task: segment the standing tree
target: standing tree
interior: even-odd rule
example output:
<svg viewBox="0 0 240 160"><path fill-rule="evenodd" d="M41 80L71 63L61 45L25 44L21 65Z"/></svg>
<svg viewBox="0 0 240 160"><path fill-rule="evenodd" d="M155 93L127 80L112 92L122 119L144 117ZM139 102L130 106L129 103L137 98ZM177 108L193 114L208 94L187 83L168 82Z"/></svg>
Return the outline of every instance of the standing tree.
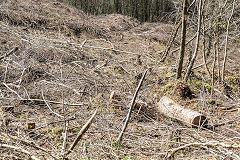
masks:
<svg viewBox="0 0 240 160"><path fill-rule="evenodd" d="M232 18L235 8L235 4L236 0L233 1L233 2L231 14L229 18L228 19L226 29L226 35L225 46L225 50L223 63L222 70L222 75L221 80L224 81L224 75L226 63L227 55L228 40L229 32L229 28L230 22Z"/></svg>
<svg viewBox="0 0 240 160"><path fill-rule="evenodd" d="M181 77L183 63L185 48L186 32L186 26L187 18L188 14L187 16L188 1L186 0L183 1L182 17L182 26L181 41L180 52L178 60L177 75L177 79L180 79Z"/></svg>
<svg viewBox="0 0 240 160"><path fill-rule="evenodd" d="M199 45L200 34L201 26L202 16L202 12L203 8L202 10L203 5L202 4L202 0L199 0L198 13L198 22L197 35L196 40L195 47L194 51L193 56L187 69L187 71L184 78L184 80L186 83L188 79L192 69L194 63L197 56Z"/></svg>

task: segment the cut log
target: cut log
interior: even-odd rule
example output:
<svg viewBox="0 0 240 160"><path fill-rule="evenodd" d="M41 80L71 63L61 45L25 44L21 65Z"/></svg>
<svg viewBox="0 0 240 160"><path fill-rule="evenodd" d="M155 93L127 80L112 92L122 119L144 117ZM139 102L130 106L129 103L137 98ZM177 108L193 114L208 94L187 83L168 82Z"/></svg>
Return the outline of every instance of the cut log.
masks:
<svg viewBox="0 0 240 160"><path fill-rule="evenodd" d="M163 97L162 97L158 103L158 112L168 117L170 117L179 120L183 122L188 126L191 127L202 126L206 126L207 124L207 118L203 115L196 111L190 110L191 109L186 109L175 102L171 99L165 96Z"/></svg>

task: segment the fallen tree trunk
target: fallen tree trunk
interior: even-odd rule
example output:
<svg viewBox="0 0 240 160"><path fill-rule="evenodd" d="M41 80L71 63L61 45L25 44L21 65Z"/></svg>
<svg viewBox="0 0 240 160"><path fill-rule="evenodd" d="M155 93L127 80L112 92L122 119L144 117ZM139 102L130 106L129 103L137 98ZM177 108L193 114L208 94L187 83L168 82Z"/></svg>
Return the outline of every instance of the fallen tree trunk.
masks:
<svg viewBox="0 0 240 160"><path fill-rule="evenodd" d="M162 97L158 103L158 112L168 117L170 117L179 120L183 122L190 127L202 126L206 126L207 124L207 118L203 115L198 112L188 109L183 108L183 107L176 103L171 99L165 96L163 97Z"/></svg>

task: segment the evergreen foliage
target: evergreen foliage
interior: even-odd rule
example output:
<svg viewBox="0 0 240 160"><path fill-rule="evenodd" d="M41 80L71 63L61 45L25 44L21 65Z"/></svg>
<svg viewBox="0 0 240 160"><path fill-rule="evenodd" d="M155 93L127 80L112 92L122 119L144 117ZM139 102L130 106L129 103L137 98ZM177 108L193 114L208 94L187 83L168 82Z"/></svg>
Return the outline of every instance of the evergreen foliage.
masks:
<svg viewBox="0 0 240 160"><path fill-rule="evenodd" d="M151 22L160 20L161 19L168 13L172 11L173 7L173 6L170 0L63 0L64 2L69 4L86 12L94 15L105 14L115 13L127 15L136 18L141 21L143 22L147 21Z"/></svg>

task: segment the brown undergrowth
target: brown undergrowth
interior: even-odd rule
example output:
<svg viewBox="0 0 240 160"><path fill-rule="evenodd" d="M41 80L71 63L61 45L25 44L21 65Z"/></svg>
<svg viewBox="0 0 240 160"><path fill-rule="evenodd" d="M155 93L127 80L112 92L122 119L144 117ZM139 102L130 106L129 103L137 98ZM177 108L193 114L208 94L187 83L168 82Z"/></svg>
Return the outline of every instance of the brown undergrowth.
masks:
<svg viewBox="0 0 240 160"><path fill-rule="evenodd" d="M25 159L33 155L42 159L48 159L61 158L63 150L68 149L79 131L95 110L99 109L97 116L89 129L73 152L68 155L68 159L162 159L167 157L172 150L184 145L194 143L215 142L238 145L239 148L209 145L193 145L178 151L174 152L175 159L218 159L229 156L236 157L240 152L238 109L240 96L239 87L239 65L235 56L239 58L239 53L229 57L233 65L229 68L226 79L226 84L231 88L230 97L226 96L223 85L215 85L217 90L212 98L209 91L211 88L210 81L203 67L197 68L188 83L190 88L194 95L191 99L182 98L175 93L177 84L175 80L175 55L169 57L165 63L160 63L161 55L170 36L171 25L158 23L152 24L140 24L136 19L116 14L103 16L90 16L57 1L42 0L38 1L30 0L2 0L0 4L0 52L2 57L16 46L19 50L0 61L0 106L14 106L14 112L1 112L0 142L27 150L29 154L0 145L0 159ZM177 121L156 113L156 104L163 95L169 96L188 108L199 111L207 116L211 124L227 123L212 130L189 128ZM133 94L143 71L148 68L150 70L144 82L137 99L146 103L148 107L143 109L135 108L121 146L115 146L114 143L122 127ZM121 106L117 107L108 101L110 95L113 90L121 94ZM35 122L36 128L32 130L26 130L26 123L30 121ZM67 128L67 136L63 135ZM197 63L201 64L201 57ZM66 146L62 145L65 140Z"/></svg>

